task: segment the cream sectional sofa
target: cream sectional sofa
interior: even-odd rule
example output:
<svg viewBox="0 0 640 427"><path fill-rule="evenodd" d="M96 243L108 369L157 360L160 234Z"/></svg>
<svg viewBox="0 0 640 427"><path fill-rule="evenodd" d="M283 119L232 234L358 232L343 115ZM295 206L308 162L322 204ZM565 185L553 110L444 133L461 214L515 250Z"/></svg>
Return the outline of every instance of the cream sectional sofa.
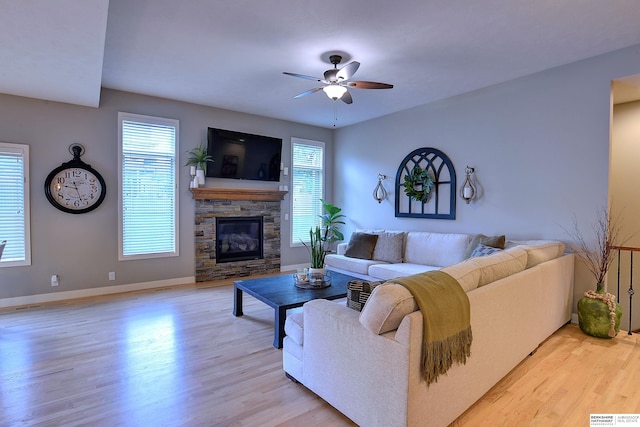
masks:
<svg viewBox="0 0 640 427"><path fill-rule="evenodd" d="M325 258L325 264L329 269L365 279L372 280L386 280L397 277L410 275L437 269L463 261L468 247L472 242L473 236L467 234L420 232L410 232L377 230L370 232L378 235L377 241L371 255L371 259L364 259L345 256L349 243L340 243L337 247L336 254L328 254Z"/></svg>
<svg viewBox="0 0 640 427"><path fill-rule="evenodd" d="M283 353L283 368L288 375L297 380L358 424L364 426L447 426L475 402L555 331L570 320L572 302L574 263L574 255L564 253L564 245L559 242L529 242L510 244L507 249L488 256L468 259L441 269L458 280L469 296L473 339L470 356L465 365L455 365L435 383L427 386L421 374L420 364L423 323L422 316L407 290L391 281L376 287L360 312L350 308L343 302L313 300L304 305L302 312L293 313L286 320Z"/></svg>

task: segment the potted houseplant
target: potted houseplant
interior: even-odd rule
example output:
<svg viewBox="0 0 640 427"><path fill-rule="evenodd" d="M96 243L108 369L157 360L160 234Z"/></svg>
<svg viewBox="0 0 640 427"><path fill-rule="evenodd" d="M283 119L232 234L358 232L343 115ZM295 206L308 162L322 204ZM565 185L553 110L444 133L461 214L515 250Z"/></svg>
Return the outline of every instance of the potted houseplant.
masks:
<svg viewBox="0 0 640 427"><path fill-rule="evenodd" d="M614 338L619 331L622 308L616 301L616 296L606 291L606 282L607 273L614 259L614 251L612 247L621 245L629 238L622 238L620 217L612 217L609 211L604 206L593 226L595 241L591 245L587 242L577 225L575 217L573 223L573 228L569 233L574 241L572 248L584 263L596 281L596 290L588 290L578 302L578 313L580 329L585 333L594 337L607 338Z"/></svg>
<svg viewBox="0 0 640 427"><path fill-rule="evenodd" d="M309 272L309 276L320 275L324 276L324 265L325 255L330 251L330 247L332 243L343 240L344 236L339 229L340 224L345 225L343 219L345 215L341 214L341 208L337 207L323 199L321 199L325 213L319 216L322 221L322 225L310 229L310 240L309 244L303 242L303 245L309 250L311 263Z"/></svg>
<svg viewBox="0 0 640 427"><path fill-rule="evenodd" d="M205 177L207 165L208 162L213 162L212 156L207 154L207 148L205 144L200 144L200 145L188 151L189 157L186 164L188 166L195 166L195 175L197 178L199 185L204 185L205 181Z"/></svg>

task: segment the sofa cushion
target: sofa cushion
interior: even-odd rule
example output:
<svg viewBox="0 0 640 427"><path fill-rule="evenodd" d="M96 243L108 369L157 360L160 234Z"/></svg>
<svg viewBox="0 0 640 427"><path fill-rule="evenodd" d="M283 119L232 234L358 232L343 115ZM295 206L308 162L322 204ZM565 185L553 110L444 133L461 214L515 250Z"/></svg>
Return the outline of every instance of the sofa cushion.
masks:
<svg viewBox="0 0 640 427"><path fill-rule="evenodd" d="M480 276L478 286L483 286L487 284L524 270L527 263L527 251L518 247L514 247L488 256L471 258L465 262L480 268Z"/></svg>
<svg viewBox="0 0 640 427"><path fill-rule="evenodd" d="M483 234L474 235L469 244L465 250L464 259L467 259L471 257L473 252L479 244L496 248L504 249L505 245L505 235L487 236Z"/></svg>
<svg viewBox="0 0 640 427"><path fill-rule="evenodd" d="M429 266L420 264L404 263L392 264L388 264L377 264L369 266L368 275L381 280L389 280L398 277L402 277L415 274L423 273L428 271L440 269L440 267Z"/></svg>
<svg viewBox="0 0 640 427"><path fill-rule="evenodd" d="M346 249L345 256L349 257L369 260L372 259L372 255L379 235L356 232L351 235L349 243Z"/></svg>
<svg viewBox="0 0 640 427"><path fill-rule="evenodd" d="M402 285L390 283L386 283L375 288L360 314L359 319L362 325L375 334L382 334L397 329L403 318L407 315L419 309L411 293Z"/></svg>
<svg viewBox="0 0 640 427"><path fill-rule="evenodd" d="M403 260L403 253L405 233L403 232L396 232L386 231L378 233L378 238L373 253L372 259L393 263L401 263Z"/></svg>
<svg viewBox="0 0 640 427"><path fill-rule="evenodd" d="M325 265L331 267L341 270L348 271L360 274L367 275L370 266L383 263L383 261L369 260L354 258L350 258L343 255L327 254L325 258Z"/></svg>
<svg viewBox="0 0 640 427"><path fill-rule="evenodd" d="M442 268L441 270L455 278L466 292L470 291L477 288L480 280L481 272L481 267L473 263L464 260L463 262Z"/></svg>
<svg viewBox="0 0 640 427"><path fill-rule="evenodd" d="M490 255L498 252L502 251L502 249L494 247L483 245L485 244L478 244L471 254L471 258Z"/></svg>
<svg viewBox="0 0 640 427"><path fill-rule="evenodd" d="M299 345L303 345L304 330L304 317L303 312L295 312L289 315L288 315L285 321L285 331L286 335Z"/></svg>
<svg viewBox="0 0 640 427"><path fill-rule="evenodd" d="M371 293L375 288L383 283L382 281L373 282L362 280L353 280L348 282L347 287L347 306L357 311L361 311L371 294Z"/></svg>
<svg viewBox="0 0 640 427"><path fill-rule="evenodd" d="M564 243L559 241L541 240L527 240L523 241L511 241L507 243L507 247L519 247L527 251L528 256L526 269L547 261L559 257L564 253L565 247Z"/></svg>
<svg viewBox="0 0 640 427"><path fill-rule="evenodd" d="M408 232L406 236L404 259L406 263L420 264L440 267L454 264L463 260L464 253L470 241L470 236L466 234L446 233L416 232Z"/></svg>

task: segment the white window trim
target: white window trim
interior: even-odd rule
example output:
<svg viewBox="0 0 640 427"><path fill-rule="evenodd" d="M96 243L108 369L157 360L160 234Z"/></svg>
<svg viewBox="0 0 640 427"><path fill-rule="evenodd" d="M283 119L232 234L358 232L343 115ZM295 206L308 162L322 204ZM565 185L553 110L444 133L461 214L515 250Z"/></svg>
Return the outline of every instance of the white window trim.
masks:
<svg viewBox="0 0 640 427"><path fill-rule="evenodd" d="M321 194L322 194L321 198L326 198L326 143L322 141L312 140L295 137L291 137L291 146L290 150L291 154L290 162L291 166L291 181L293 178L293 171L294 167L293 158L293 144L295 143L315 146L322 147L323 151L323 159L322 168L323 174ZM293 216L290 222L290 248L302 247L305 245L301 242L294 242L293 239L294 234L293 227ZM294 197L290 197L290 210L292 216L293 214L293 207ZM293 182L291 182L291 189L293 192Z"/></svg>
<svg viewBox="0 0 640 427"><path fill-rule="evenodd" d="M118 257L119 261L175 257L179 256L179 208L180 204L179 197L179 167L180 163L179 152L179 121L175 119L171 119L130 113L118 112L118 119L118 208ZM175 241L175 247L174 251L161 253L128 255L123 255L123 193L122 188L123 182L122 171L123 158L122 145L122 122L125 120L134 121L175 127L175 165L174 178L175 188L174 219Z"/></svg>
<svg viewBox="0 0 640 427"><path fill-rule="evenodd" d="M30 201L29 162L29 146L25 144L8 143L0 142L0 149L10 152L20 153L23 158L24 190L24 211L25 255L25 259L21 261L4 262L0 262L0 267L31 266L31 252L30 221ZM0 236L0 240L2 240L2 236Z"/></svg>

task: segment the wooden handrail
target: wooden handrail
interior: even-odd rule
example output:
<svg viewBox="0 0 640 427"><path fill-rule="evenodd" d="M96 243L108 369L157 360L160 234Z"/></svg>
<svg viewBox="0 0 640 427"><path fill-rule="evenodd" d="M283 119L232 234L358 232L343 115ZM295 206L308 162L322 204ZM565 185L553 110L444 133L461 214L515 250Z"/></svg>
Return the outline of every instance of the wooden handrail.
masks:
<svg viewBox="0 0 640 427"><path fill-rule="evenodd" d="M610 249L618 250L622 250L636 252L640 251L640 248L635 247L619 246L609 246Z"/></svg>

